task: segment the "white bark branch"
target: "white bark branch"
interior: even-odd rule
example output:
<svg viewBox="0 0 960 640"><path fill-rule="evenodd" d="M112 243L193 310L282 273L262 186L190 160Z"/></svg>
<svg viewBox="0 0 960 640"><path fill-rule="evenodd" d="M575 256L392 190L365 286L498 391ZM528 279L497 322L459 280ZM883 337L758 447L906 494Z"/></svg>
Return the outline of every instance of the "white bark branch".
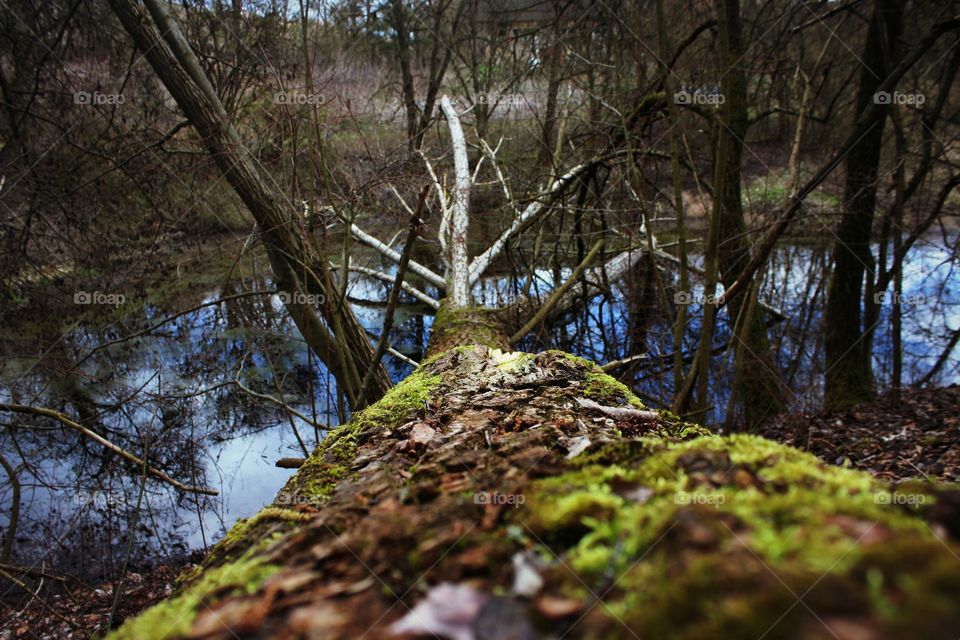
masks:
<svg viewBox="0 0 960 640"><path fill-rule="evenodd" d="M471 299L470 290L471 284L469 259L467 253L467 237L469 221L469 202L472 183L468 162L466 141L459 117L448 96L444 95L440 101L440 106L447 120L452 142L455 172L455 185L451 204L449 256L450 270L450 287L449 296L453 305L457 307L467 307Z"/></svg>
<svg viewBox="0 0 960 640"><path fill-rule="evenodd" d="M439 309L440 305L439 301L417 288L407 282L403 282L401 286L404 291L435 310ZM369 276L390 284L394 283L394 276L382 272L371 268L356 265L352 265L348 268L354 272ZM333 267L338 269L340 267Z"/></svg>
<svg viewBox="0 0 960 640"><path fill-rule="evenodd" d="M514 215L519 213L513 195L496 159L496 154L504 140L501 138L496 148L492 150L485 140L481 139L480 144L484 154L488 157L503 190L504 196Z"/></svg>
<svg viewBox="0 0 960 640"><path fill-rule="evenodd" d="M356 225L351 223L350 226L350 231L354 238L372 248L394 262L399 263L401 255L379 240L365 232ZM410 259L408 267L410 271L418 275L440 289L445 290L447 285L445 280L439 275L428 268Z"/></svg>
<svg viewBox="0 0 960 640"><path fill-rule="evenodd" d="M550 188L544 191L519 214L486 251L474 258L470 265L469 272L469 279L471 285L476 283L495 258L499 256L508 241L542 216L549 211L553 198L586 171L594 165L596 161L590 161L576 166L555 181Z"/></svg>
<svg viewBox="0 0 960 640"><path fill-rule="evenodd" d="M408 214L412 216L416 214L400 194L394 185L390 184L388 187L400 203L401 205Z"/></svg>
<svg viewBox="0 0 960 640"><path fill-rule="evenodd" d="M438 237L440 243L442 256L446 256L448 249L448 243L450 207L445 190L441 184L432 164L423 151L418 149L418 152L424 162L426 169L432 180L439 204L440 204L441 218L439 226Z"/></svg>

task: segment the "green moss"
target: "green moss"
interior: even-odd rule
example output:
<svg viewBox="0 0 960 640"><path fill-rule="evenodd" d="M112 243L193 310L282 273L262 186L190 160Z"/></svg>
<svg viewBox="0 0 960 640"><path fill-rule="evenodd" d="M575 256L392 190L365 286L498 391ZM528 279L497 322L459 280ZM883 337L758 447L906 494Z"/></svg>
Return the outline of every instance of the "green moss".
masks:
<svg viewBox="0 0 960 640"><path fill-rule="evenodd" d="M685 442L656 441L653 437L639 442L646 456L634 449L625 452L621 462L599 464L592 463L559 476L537 481L527 492L527 503L514 514L507 514L529 527L549 548L563 554L563 561L588 585L610 575L624 577L618 585L625 597L608 602L615 617L638 619L637 610L645 611L637 629L668 629L659 623L680 614L670 608L699 597L722 597L731 610L703 623L714 635L669 637L721 637L735 612L783 599L790 605L789 593L770 592L768 566L802 584L828 574L840 590L847 575L869 554L870 544L863 542L893 536L921 543L934 541L931 533L915 514L890 503L888 488L866 473L824 464L811 455L753 435L708 436ZM762 584L749 602L736 599L733 585ZM750 560L741 575L728 554L742 554ZM687 582L683 598L674 593L675 584ZM726 575L727 585L717 576Z"/></svg>
<svg viewBox="0 0 960 640"><path fill-rule="evenodd" d="M437 375L427 375L422 366L388 392L381 400L354 416L350 423L356 431L369 427L374 427L384 430L388 430L397 427L412 413L425 408L431 393L442 381L442 377Z"/></svg>
<svg viewBox="0 0 960 640"><path fill-rule="evenodd" d="M398 427L412 414L425 408L431 393L443 381L441 376L425 374L425 368L421 366L387 393L381 400L353 416L350 422L331 431L288 483L281 495L287 499L304 500L320 505L328 499L340 481L349 475L350 467L362 442L376 432L386 431Z"/></svg>
<svg viewBox="0 0 960 640"><path fill-rule="evenodd" d="M641 409L646 408L643 404L628 387L611 376L600 371L596 371L587 374L584 389L586 395L600 401L607 402L626 403Z"/></svg>
<svg viewBox="0 0 960 640"><path fill-rule="evenodd" d="M596 363L582 357L560 350L546 350L543 354L566 359L588 370L594 370L599 371L600 369Z"/></svg>
<svg viewBox="0 0 960 640"><path fill-rule="evenodd" d="M587 359L565 352L557 350L548 350L545 354L561 357L574 363L579 367L587 370L585 377L585 383L583 391L585 395L599 402L621 404L628 404L636 408L642 409L646 408L640 399L624 384L603 371L597 364Z"/></svg>
<svg viewBox="0 0 960 640"><path fill-rule="evenodd" d="M263 584L265 580L279 570L279 566L268 564L251 549L237 560L205 571L197 581L183 587L178 594L152 607L139 616L128 621L108 637L113 640L149 640L183 635L188 632L201 606L210 604L228 595L253 593ZM208 598L211 593L216 593L216 598Z"/></svg>
<svg viewBox="0 0 960 640"><path fill-rule="evenodd" d="M477 306L465 307L455 307L444 300L436 314L432 327L429 341L428 356L439 354L457 346L472 345L480 345L509 352L509 347L502 329L502 324L496 314L496 310Z"/></svg>
<svg viewBox="0 0 960 640"><path fill-rule="evenodd" d="M255 538L260 539L258 533L262 533L264 529L263 525L278 523L302 523L311 520L313 516L311 514L274 506L267 506L250 518L238 520L225 536L211 551L210 558L220 560L236 548L248 549L252 544Z"/></svg>

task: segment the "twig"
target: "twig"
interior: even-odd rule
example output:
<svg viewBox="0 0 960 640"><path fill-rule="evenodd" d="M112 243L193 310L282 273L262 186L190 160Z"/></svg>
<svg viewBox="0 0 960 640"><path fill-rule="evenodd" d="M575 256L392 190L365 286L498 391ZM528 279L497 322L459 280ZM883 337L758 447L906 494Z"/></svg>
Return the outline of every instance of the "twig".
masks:
<svg viewBox="0 0 960 640"><path fill-rule="evenodd" d="M388 299L384 317L384 324L370 367L367 371L360 386L358 397L361 401L377 367L388 347L389 333L392 327L394 312L400 294L415 240L423 224L419 214L422 213L429 187L425 187L421 192L415 214L410 218L408 234L398 266L396 277Z"/></svg>
<svg viewBox="0 0 960 640"><path fill-rule="evenodd" d="M605 240L599 239L588 254L567 280L549 296L535 315L519 330L508 340L511 345L515 343L541 323L548 315L556 304L561 300L563 296L581 277L587 268L595 258L603 246Z"/></svg>
<svg viewBox="0 0 960 640"><path fill-rule="evenodd" d="M138 457L107 440L98 434L74 421L62 413L48 408L6 403L0 403L0 410L49 417L77 431L86 437L100 444L129 462L141 467L145 466L148 474L184 492L218 496L219 492L214 489L188 486L174 479L165 473L149 465Z"/></svg>
<svg viewBox="0 0 960 640"><path fill-rule="evenodd" d="M272 295L278 293L275 291L249 291L223 297L216 300L200 304L165 318L145 329L133 333L127 336L113 340L100 344L93 348L77 362L76 366L80 365L96 353L117 344L123 343L138 337L151 333L160 327L177 319L206 307L213 306L217 306L228 301L251 296Z"/></svg>
<svg viewBox="0 0 960 640"><path fill-rule="evenodd" d="M240 382L239 377L243 369L244 362L242 362L232 383L246 393L256 398L270 402L280 407L290 414L300 419L306 423L322 430L329 430L328 426L321 424L315 422L301 412L288 405L281 400L271 395L257 392ZM308 454L305 445L298 435L298 440L302 449Z"/></svg>
<svg viewBox="0 0 960 640"><path fill-rule="evenodd" d="M400 360L415 367L419 367L419 363L411 358L391 347L387 347L387 353L388 353Z"/></svg>
<svg viewBox="0 0 960 640"><path fill-rule="evenodd" d="M602 371L609 373L609 372L641 360L645 360L649 359L649 354L644 353L631 356L621 359L609 362L601 366Z"/></svg>
<svg viewBox="0 0 960 640"><path fill-rule="evenodd" d="M403 282L402 287L404 291L435 310L439 310L440 302L407 282ZM385 282L394 282L394 277L380 271L370 268L357 265L351 265L348 270L375 278ZM331 268L335 270L341 267L333 265Z"/></svg>

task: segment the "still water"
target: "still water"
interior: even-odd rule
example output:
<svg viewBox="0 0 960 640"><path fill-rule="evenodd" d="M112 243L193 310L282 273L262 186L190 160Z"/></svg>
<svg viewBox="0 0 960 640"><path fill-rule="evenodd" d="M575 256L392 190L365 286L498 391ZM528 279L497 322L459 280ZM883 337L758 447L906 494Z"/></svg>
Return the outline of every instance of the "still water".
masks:
<svg viewBox="0 0 960 640"><path fill-rule="evenodd" d="M293 471L274 466L279 457L301 457L344 418L332 379L306 348L266 277L246 278L199 291L188 304L166 301L137 304L134 299L111 311L108 320L82 320L55 338L18 331L5 333L0 370L0 400L58 409L183 482L218 489L219 497L183 495L121 463L97 445L46 420L1 415L7 428L0 432L0 453L16 468L20 486L20 512L12 563L29 566L38 563L87 576L114 576L129 551L134 563L156 561L209 547L233 524L271 501ZM527 337L518 349L561 348L603 363L629 356L643 356L619 373L651 404L667 403L672 393L672 330L657 310L662 303L649 272L642 272L581 304L564 322ZM770 325L782 377L792 391L791 410L814 411L820 401L822 372L821 312L825 293L819 284L830 259L824 248L795 244L775 253L763 281L762 299L784 317ZM917 245L904 272L904 383L919 380L929 370L960 323L960 284L951 255L937 243ZM391 335L391 346L415 361L421 359L433 319L422 306L409 304L398 309ZM356 277L348 288L353 309L373 337L380 333L387 287L379 281ZM732 371L729 328L721 322L716 335L710 422L723 422ZM511 301L525 288L524 276L485 278L474 291L478 301L493 305ZM874 344L875 368L880 386L890 379L889 305L884 305ZM535 271L533 288L545 294L570 273L569 267ZM696 348L700 307L692 303L683 350L688 358ZM5 476L0 491L0 526L8 530L14 488ZM942 385L960 382L960 355L952 354L934 382ZM385 362L396 381L412 371L411 364L388 354ZM124 339L182 311L226 298L224 302L189 311L138 338ZM274 397L310 419L292 416L279 404L252 396L249 391ZM664 282L675 282L676 274L664 272ZM690 297L697 301L703 290L695 288Z"/></svg>

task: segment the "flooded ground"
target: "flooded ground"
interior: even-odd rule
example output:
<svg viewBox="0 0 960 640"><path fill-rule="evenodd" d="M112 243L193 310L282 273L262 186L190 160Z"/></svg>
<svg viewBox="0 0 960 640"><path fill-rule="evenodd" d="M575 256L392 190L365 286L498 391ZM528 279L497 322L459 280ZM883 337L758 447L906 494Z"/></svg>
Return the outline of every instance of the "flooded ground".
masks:
<svg viewBox="0 0 960 640"><path fill-rule="evenodd" d="M43 565L79 575L108 576L117 574L128 557L133 562L160 560L207 548L240 518L248 516L270 501L294 471L275 467L278 458L305 456L330 428L347 418L331 377L305 347L262 267L211 279L185 297L151 294L144 303L132 294L121 300L103 297L118 292L89 292L91 309L99 298L103 313L84 313L56 337L23 325L4 328L0 374L0 400L56 408L183 482L218 489L218 497L184 494L151 479L78 434L42 418L3 415L0 452L16 473L20 501L12 556L20 566ZM585 300L563 323L530 335L518 349L560 348L602 362L643 355L619 373L651 404L667 403L673 391L671 368L674 347L670 328L658 312L660 302L649 271L640 270L627 281L612 283L610 293ZM809 411L819 405L822 375L821 312L825 292L816 288L830 257L823 247L796 244L779 250L771 259L761 298L784 317L771 319L771 333L793 410ZM904 273L904 382L918 381L932 368L960 323L960 292L949 253L932 243L916 247ZM391 334L392 347L414 361L421 359L433 320L420 303L400 307ZM371 337L380 334L387 288L380 280L352 279L348 298ZM716 333L711 422L722 422L729 394L732 359L726 325ZM477 299L487 303L508 301L524 291L524 277L490 277L477 284ZM874 345L875 367L880 386L890 379L889 305L884 306ZM689 359L697 341L700 289L694 288L684 352ZM535 271L536 289L547 292L571 272L567 267ZM0 526L8 532L15 489L6 477L0 491ZM941 385L960 382L960 355L952 354L932 382ZM407 360L390 355L385 358L392 378L399 380L413 369ZM668 285L676 275L664 272Z"/></svg>

